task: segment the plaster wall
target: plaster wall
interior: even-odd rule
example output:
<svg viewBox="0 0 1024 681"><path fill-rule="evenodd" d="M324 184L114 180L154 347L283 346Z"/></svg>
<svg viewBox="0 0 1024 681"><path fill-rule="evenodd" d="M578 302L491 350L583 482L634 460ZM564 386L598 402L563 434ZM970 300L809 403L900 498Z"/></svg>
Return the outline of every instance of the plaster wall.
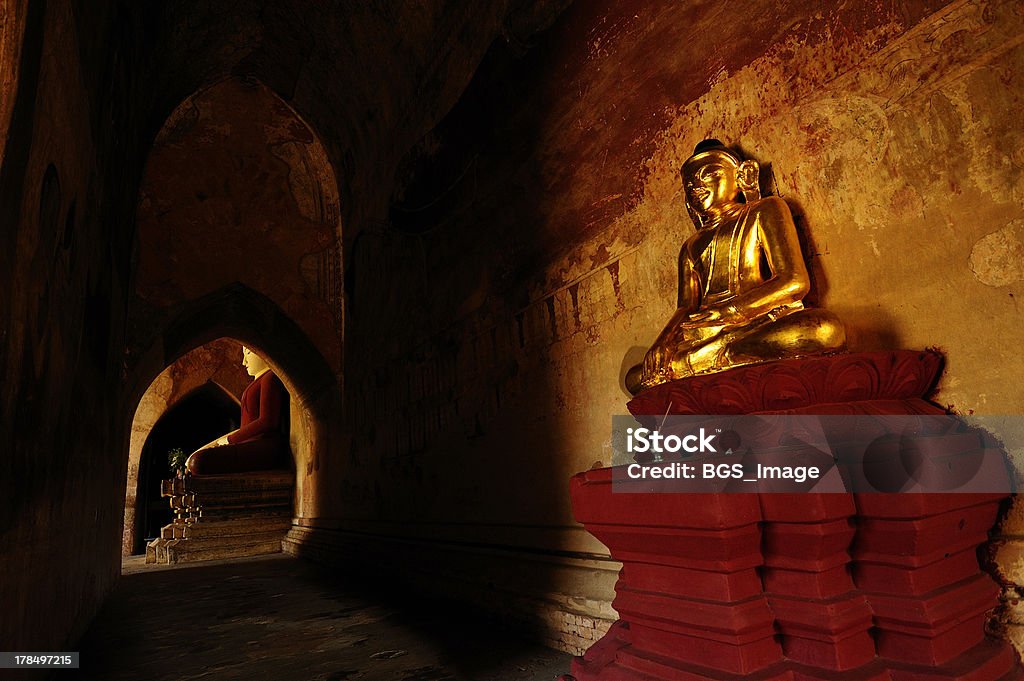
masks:
<svg viewBox="0 0 1024 681"><path fill-rule="evenodd" d="M796 215L815 285L810 301L835 311L847 323L852 350L939 347L948 363L934 399L963 413L1020 414L1024 409L1019 383L1024 361L1016 351L1022 276L1018 252L1024 239L1024 139L1017 121L1024 89L1024 17L1017 2L973 0L947 4L904 2L857 4L784 3L739 22L733 10L711 3L573 6L526 56L490 55L460 104L408 159L393 200L407 210L390 215L390 226L363 233L351 251L351 342L361 363L347 368L346 421L352 424L351 453L338 480L341 517L303 520L341 545L357 535L450 553L449 564L472 567L478 601L497 591L509 599L532 598L538 612L607 619L616 566L602 560L604 549L574 524L565 485L570 474L609 461L610 414L625 412L621 377L654 339L674 308L678 249L693 229L685 213L678 170L696 142L713 135L761 162L765 189L786 199ZM490 577L483 553L499 549L531 576L512 586ZM544 622L533 622L553 645L579 652L588 639ZM538 566L531 557L549 555L565 569ZM1003 434L1015 460L1024 453L1011 434Z"/></svg>

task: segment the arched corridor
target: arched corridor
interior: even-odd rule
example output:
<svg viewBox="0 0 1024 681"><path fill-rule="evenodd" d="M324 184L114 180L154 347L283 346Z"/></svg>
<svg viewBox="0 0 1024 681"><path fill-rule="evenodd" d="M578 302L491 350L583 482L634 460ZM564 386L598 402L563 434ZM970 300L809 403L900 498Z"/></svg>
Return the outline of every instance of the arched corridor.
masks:
<svg viewBox="0 0 1024 681"><path fill-rule="evenodd" d="M6 652L81 650L80 678L164 678L397 679L730 680L741 678L870 681L1021 679L1024 507L1013 490L1024 480L1024 358L1018 350L1024 277L1024 14L1015 0L789 1L739 7L707 0L412 0L405 2L0 0L0 603L0 677ZM745 415L948 415L958 425L879 434L882 463L903 466L889 497L854 490L875 460L839 471L840 455L817 450L844 487L797 499L733 493L751 478L691 496L615 486L629 465L691 462L688 457L623 457L623 423L664 426L666 417ZM924 491L919 477L978 471L985 456L998 463L1000 485ZM747 469L759 447L731 438L714 463ZM232 463L205 471L182 462L198 449ZM916 450L916 437L934 436L958 450Z"/></svg>

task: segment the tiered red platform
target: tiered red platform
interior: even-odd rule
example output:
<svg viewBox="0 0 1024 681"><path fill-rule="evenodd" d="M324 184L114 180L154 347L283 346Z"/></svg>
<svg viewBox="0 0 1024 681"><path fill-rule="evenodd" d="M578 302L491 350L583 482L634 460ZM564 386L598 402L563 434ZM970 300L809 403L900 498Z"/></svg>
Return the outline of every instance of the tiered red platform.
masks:
<svg viewBox="0 0 1024 681"><path fill-rule="evenodd" d="M997 605L998 586L980 568L975 551L987 538L1005 493L866 493L656 494L613 491L613 470L607 467L575 475L570 485L575 516L623 563L613 603L621 619L573 665L572 674L579 681L785 679L922 681L926 680L1005 681L1024 678L1016 653L1008 644L985 636L985 613ZM637 419L668 414L944 414L923 398L940 371L941 357L931 352L878 352L776 362L673 382L645 391L627 405ZM957 451L965 457L987 445L976 436L939 433L927 440L928 451Z"/></svg>

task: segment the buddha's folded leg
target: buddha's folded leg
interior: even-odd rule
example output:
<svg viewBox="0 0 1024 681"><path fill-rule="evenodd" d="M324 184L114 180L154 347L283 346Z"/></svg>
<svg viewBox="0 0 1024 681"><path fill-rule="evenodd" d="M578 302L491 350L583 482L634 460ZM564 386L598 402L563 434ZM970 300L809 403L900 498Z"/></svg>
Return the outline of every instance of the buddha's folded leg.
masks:
<svg viewBox="0 0 1024 681"><path fill-rule="evenodd" d="M278 436L270 436L236 444L231 444L199 450L189 457L186 468L194 475L211 475L283 469L288 467L288 446L285 438Z"/></svg>
<svg viewBox="0 0 1024 681"><path fill-rule="evenodd" d="M672 343L659 348L663 355L663 364L668 380L674 380L709 371L717 366L718 358L723 355L729 337L725 326L719 325L709 325L681 330L679 334L671 338ZM665 381L655 376L648 376L645 371L645 385L655 385Z"/></svg>
<svg viewBox="0 0 1024 681"><path fill-rule="evenodd" d="M727 353L729 364L740 364L806 356L839 351L845 349L846 339L844 326L835 315L825 310L815 308L797 311L771 322L758 325L743 336L731 340L728 345Z"/></svg>

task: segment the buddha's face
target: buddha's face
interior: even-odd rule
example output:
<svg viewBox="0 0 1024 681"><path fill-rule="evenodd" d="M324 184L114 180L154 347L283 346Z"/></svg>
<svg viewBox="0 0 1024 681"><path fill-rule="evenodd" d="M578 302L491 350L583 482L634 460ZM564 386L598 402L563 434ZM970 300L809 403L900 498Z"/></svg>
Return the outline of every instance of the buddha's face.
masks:
<svg viewBox="0 0 1024 681"><path fill-rule="evenodd" d="M268 368L267 363L257 354L248 348L243 346L242 351L243 358L242 363L249 375L255 377Z"/></svg>
<svg viewBox="0 0 1024 681"><path fill-rule="evenodd" d="M735 201L739 192L737 180L737 165L720 155L715 154L708 156L697 163L687 166L684 171L684 182L687 204L691 211L703 217L720 210Z"/></svg>

